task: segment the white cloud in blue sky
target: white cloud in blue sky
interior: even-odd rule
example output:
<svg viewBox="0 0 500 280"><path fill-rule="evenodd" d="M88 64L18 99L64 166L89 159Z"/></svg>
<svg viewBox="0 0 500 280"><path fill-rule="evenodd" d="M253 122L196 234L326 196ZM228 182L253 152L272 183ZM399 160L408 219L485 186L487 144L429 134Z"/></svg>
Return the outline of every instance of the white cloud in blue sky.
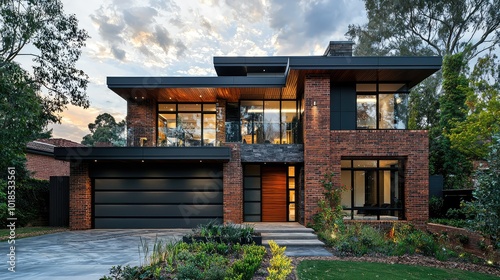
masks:
<svg viewBox="0 0 500 280"><path fill-rule="evenodd" d="M63 115L63 125L53 125L54 137L63 137L79 142L84 135L88 133L87 124L94 121L97 114L106 112L110 113L120 120L126 116L126 102L106 87L106 76L198 76L215 75L212 62L214 56L258 56L281 55L321 55L330 40L343 40L349 24L366 22L364 3L360 0L302 0L298 1L282 0L248 0L244 1L224 0L90 0L82 1L62 0L66 13L76 14L80 22L80 27L86 29L91 36L78 64L90 77L90 84L87 92L91 101L92 109L87 111L71 107Z"/></svg>

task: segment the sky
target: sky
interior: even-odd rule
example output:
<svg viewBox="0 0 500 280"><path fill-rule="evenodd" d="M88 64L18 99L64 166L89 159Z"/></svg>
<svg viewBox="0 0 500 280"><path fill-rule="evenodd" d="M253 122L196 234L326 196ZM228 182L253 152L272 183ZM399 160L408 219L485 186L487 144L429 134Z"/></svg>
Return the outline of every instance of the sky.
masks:
<svg viewBox="0 0 500 280"><path fill-rule="evenodd" d="M106 83L106 76L216 76L213 66L213 56L262 56L285 55L322 55L329 41L346 40L345 34L349 24L361 24L367 21L364 4L361 0L205 0L90 0L82 1L62 0L65 12L69 14L75 14L79 21L79 27L85 29L90 35L77 66L89 75L89 84L87 94L90 100L90 108L86 109L70 106L62 115L61 124L51 124L53 138L64 138L78 142L89 132L88 124L93 122L98 115L106 112L112 114L118 122L126 117L126 101L107 88Z"/></svg>

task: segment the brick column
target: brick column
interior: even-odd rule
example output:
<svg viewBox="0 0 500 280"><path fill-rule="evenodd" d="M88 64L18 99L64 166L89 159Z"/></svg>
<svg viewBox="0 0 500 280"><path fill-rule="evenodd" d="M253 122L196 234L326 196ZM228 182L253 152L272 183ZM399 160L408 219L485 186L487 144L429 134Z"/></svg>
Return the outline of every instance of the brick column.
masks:
<svg viewBox="0 0 500 280"><path fill-rule="evenodd" d="M323 189L320 181L324 178L324 174L328 171L330 163L330 146L329 142L330 138L330 79L328 75L308 75L305 80L304 90L305 100L304 125L304 209L304 225L312 221L312 217L318 210L318 202L323 196Z"/></svg>
<svg viewBox="0 0 500 280"><path fill-rule="evenodd" d="M157 114L157 103L153 100L148 99L146 100L127 100L127 146L140 146L140 138L145 138L148 140L144 142L144 146L156 146Z"/></svg>
<svg viewBox="0 0 500 280"><path fill-rule="evenodd" d="M227 163L223 163L223 216L224 222L243 223L243 172L241 162L241 149L240 144L236 143L224 144L224 146L231 147L231 160Z"/></svg>
<svg viewBox="0 0 500 280"><path fill-rule="evenodd" d="M69 197L69 226L71 230L79 230L90 229L92 224L92 204L91 200L92 194L91 181L89 177L89 164L86 162L71 162L70 166Z"/></svg>

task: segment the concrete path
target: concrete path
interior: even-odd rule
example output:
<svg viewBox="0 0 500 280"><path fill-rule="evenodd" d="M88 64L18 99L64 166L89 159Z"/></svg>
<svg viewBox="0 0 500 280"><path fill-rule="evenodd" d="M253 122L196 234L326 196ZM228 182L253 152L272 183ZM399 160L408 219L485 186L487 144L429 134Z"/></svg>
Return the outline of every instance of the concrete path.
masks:
<svg viewBox="0 0 500 280"><path fill-rule="evenodd" d="M97 279L108 274L111 267L118 265L139 265L142 260L139 253L140 239L146 240L152 245L156 237L166 241L179 239L185 234L192 231L188 229L178 229L172 230L166 229L156 230L146 229L142 230L133 229L129 230L92 230L63 232L28 238L17 239L15 245L16 264L14 273L8 270L9 266L8 262L10 250L8 242L0 242L0 253L1 257L0 268L0 279L34 279L38 280L49 279L56 280L61 279L74 279L78 280Z"/></svg>

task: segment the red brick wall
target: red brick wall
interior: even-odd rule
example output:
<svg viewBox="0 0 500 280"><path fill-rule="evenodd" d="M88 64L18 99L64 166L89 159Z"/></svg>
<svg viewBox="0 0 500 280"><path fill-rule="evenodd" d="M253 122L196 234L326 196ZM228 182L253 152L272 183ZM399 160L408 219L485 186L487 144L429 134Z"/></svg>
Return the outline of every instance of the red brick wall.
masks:
<svg viewBox="0 0 500 280"><path fill-rule="evenodd" d="M51 176L70 176L70 166L69 162L54 159L52 156L48 156L36 154L28 153L26 155L26 166L28 170L32 172L32 178L43 180L49 180Z"/></svg>
<svg viewBox="0 0 500 280"><path fill-rule="evenodd" d="M140 100L138 101L132 100L127 101L127 131L128 129L127 138L127 146L140 146L140 138L144 137L148 139L144 144L144 146L156 146L157 112L157 103L153 100Z"/></svg>
<svg viewBox="0 0 500 280"><path fill-rule="evenodd" d="M330 162L330 145L328 145L330 128L330 76L307 76L305 80L304 91L305 106L304 119L304 212L305 224L312 222L312 217L317 211L317 204L319 199L323 197L323 189L320 182L329 168ZM316 106L313 106L314 102L316 102Z"/></svg>
<svg viewBox="0 0 500 280"><path fill-rule="evenodd" d="M243 173L241 161L241 149L240 144L232 143L223 145L231 148L231 160L227 163L223 163L223 216L224 222L243 223Z"/></svg>
<svg viewBox="0 0 500 280"><path fill-rule="evenodd" d="M91 182L88 171L89 164L86 162L72 162L70 167L71 169L71 173L69 191L70 202L69 205L69 226L71 230L79 230L90 229L92 224L92 208L91 201L92 193Z"/></svg>
<svg viewBox="0 0 500 280"><path fill-rule="evenodd" d="M405 211L407 220L417 225L424 225L428 218L428 168L428 154L429 144L427 131L397 130L346 130L342 131L331 131L331 153L332 171L339 175L341 170L340 161L342 156L385 157L406 157L405 176Z"/></svg>

